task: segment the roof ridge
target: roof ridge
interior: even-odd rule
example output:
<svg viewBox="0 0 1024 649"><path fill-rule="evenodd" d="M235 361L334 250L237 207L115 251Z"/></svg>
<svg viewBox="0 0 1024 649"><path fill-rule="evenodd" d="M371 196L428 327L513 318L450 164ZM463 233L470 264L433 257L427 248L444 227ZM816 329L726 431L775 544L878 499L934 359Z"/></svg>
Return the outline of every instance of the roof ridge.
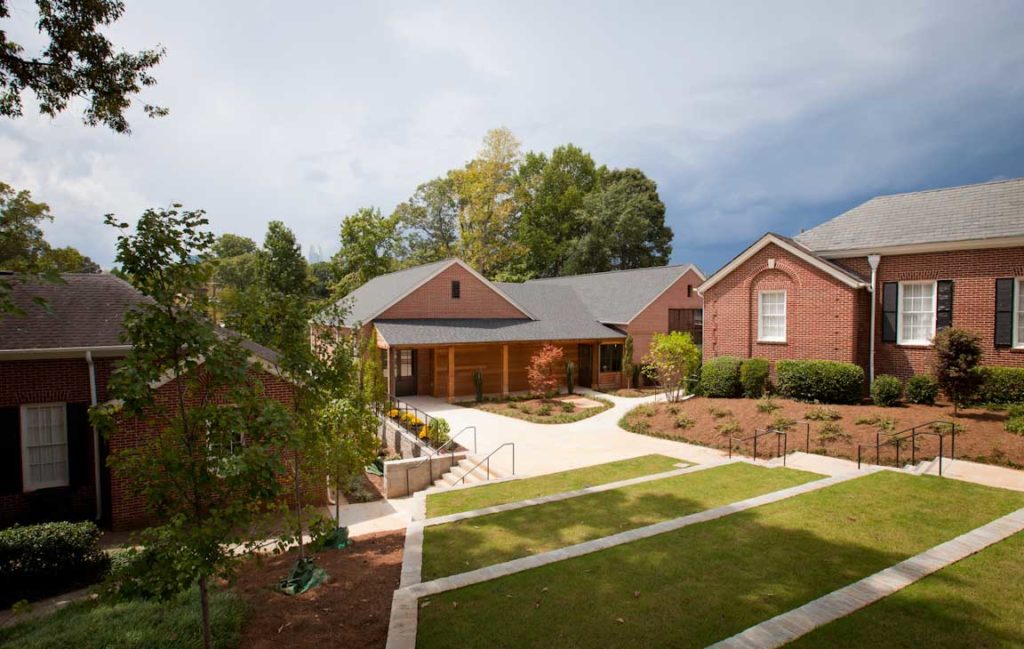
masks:
<svg viewBox="0 0 1024 649"><path fill-rule="evenodd" d="M654 266L635 268L593 272L594 273L579 273L571 275L562 275L551 277L531 279L521 283L539 282L570 278L619 273L625 273L635 271L646 271L672 268L695 267L693 263L681 263L679 264L668 264L660 266Z"/></svg>
<svg viewBox="0 0 1024 649"><path fill-rule="evenodd" d="M868 202L876 199L932 193L965 189L967 188L984 186L1024 181L1024 177L1017 177L1015 178L1008 178L951 186L917 190L904 192L898 192L890 194L880 194L871 198Z"/></svg>

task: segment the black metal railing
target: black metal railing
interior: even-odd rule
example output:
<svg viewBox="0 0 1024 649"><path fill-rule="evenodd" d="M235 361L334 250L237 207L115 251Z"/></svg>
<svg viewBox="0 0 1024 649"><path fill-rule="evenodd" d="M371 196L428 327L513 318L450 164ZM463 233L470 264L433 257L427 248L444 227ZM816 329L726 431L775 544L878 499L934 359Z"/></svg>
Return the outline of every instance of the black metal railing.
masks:
<svg viewBox="0 0 1024 649"><path fill-rule="evenodd" d="M758 440L763 437L775 435L777 449L775 457L783 457L783 466L786 466L786 456L788 453L788 432L783 430L770 427L764 429L757 429L753 435L745 438L729 437L729 458L732 458L734 442L752 442L752 451L754 460L758 460Z"/></svg>
<svg viewBox="0 0 1024 649"><path fill-rule="evenodd" d="M454 486L465 481L466 477L482 465L486 463L486 480L491 480L490 462L490 458L505 447L511 447L512 451L512 475L515 475L515 444L511 442L506 442L497 447L489 454L468 470L451 485Z"/></svg>
<svg viewBox="0 0 1024 649"><path fill-rule="evenodd" d="M881 449L886 446L894 446L895 452L894 467L899 467L901 450L905 441L910 440L911 464L916 464L917 446L917 436L930 436L937 437L939 441L939 451L937 457L939 461L939 476L943 476L943 465L945 438L950 436L950 460L955 459L956 424L948 421L936 420L890 434L883 440L883 431L876 432L876 441L873 446L875 450L875 465L881 465ZM860 469L863 461L863 450L872 448L872 444L858 444L858 469ZM943 432L939 429L943 426L949 426L948 432Z"/></svg>
<svg viewBox="0 0 1024 649"><path fill-rule="evenodd" d="M432 466L433 458L445 451L446 446L450 453L449 464L449 468L455 467L455 462L454 458L456 445L454 443L457 438L467 431L472 430L473 434L473 452L477 453L477 430L475 426L466 426L440 446L419 462L406 468L406 487L410 495L413 493L410 485L410 472L420 467L425 463L429 463L429 477L428 484L433 481L433 470Z"/></svg>
<svg viewBox="0 0 1024 649"><path fill-rule="evenodd" d="M420 428L409 425L410 419L414 418L429 430L435 418L411 405L392 396L389 396L387 405L382 414L393 421L409 433L419 438Z"/></svg>

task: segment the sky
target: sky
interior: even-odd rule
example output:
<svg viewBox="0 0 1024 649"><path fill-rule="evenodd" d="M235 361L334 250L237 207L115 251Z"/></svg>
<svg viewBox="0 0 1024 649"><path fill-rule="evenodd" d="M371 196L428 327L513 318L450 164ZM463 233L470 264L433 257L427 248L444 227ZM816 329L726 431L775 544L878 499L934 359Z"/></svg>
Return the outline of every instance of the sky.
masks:
<svg viewBox="0 0 1024 649"><path fill-rule="evenodd" d="M1024 176L1024 3L1018 1L602 2L262 2L126 0L126 14L108 33L128 50L163 45L167 56L154 72L159 85L145 90L139 102L168 106L169 116L152 120L133 108L130 137L81 123L81 103L54 119L37 115L29 101L21 119L0 119L0 179L50 204L56 220L45 228L53 245L73 245L106 267L114 262L114 232L102 222L108 212L131 222L147 208L177 203L206 210L213 230L262 238L269 220L283 220L304 245L335 252L341 219L366 205L389 212L420 184L472 159L487 129L508 126L527 150L546 151L571 141L610 167L638 167L657 182L674 235L672 260L713 272L767 230L792 236L876 195ZM4 25L9 37L32 48L37 41L31 0L12 0L13 19Z"/></svg>

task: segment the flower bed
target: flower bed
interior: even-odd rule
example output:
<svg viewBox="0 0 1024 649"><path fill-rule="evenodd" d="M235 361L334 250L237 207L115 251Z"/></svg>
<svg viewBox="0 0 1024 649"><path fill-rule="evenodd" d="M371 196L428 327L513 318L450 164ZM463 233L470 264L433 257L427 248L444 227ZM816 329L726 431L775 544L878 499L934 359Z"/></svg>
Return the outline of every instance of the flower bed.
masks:
<svg viewBox="0 0 1024 649"><path fill-rule="evenodd" d="M526 396L510 397L502 399L486 399L482 402L472 401L457 404L536 423L549 424L572 423L595 415L614 406L611 401L593 396L563 395L548 399Z"/></svg>

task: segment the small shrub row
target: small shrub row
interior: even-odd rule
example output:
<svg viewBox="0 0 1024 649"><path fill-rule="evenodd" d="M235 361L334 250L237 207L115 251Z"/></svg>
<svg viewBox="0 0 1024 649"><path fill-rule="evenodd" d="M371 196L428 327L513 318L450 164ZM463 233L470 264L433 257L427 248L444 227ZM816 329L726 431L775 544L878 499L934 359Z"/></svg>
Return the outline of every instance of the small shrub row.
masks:
<svg viewBox="0 0 1024 649"><path fill-rule="evenodd" d="M740 368L740 379L743 395L748 398L760 398L768 392L769 388L769 378L770 366L768 360L761 358L749 358L742 362Z"/></svg>
<svg viewBox="0 0 1024 649"><path fill-rule="evenodd" d="M937 380L933 376L925 374L912 376L907 382L905 388L906 401L912 404L934 405L939 393L939 386Z"/></svg>
<svg viewBox="0 0 1024 649"><path fill-rule="evenodd" d="M742 359L731 356L720 356L707 361L701 368L700 379L697 393L703 396L717 398L734 398L742 396L749 398L760 398L770 390L770 383L769 379L770 365L768 360L761 358Z"/></svg>
<svg viewBox="0 0 1024 649"><path fill-rule="evenodd" d="M863 369L856 364L822 360L781 360L776 363L779 392L785 396L797 400L844 404L856 404L862 399L865 377Z"/></svg>
<svg viewBox="0 0 1024 649"><path fill-rule="evenodd" d="M92 522L55 522L28 526L16 526L0 531L0 605L5 607L22 599L33 599L59 593L96 581L108 571L110 559L99 547L100 530Z"/></svg>
<svg viewBox="0 0 1024 649"><path fill-rule="evenodd" d="M986 366L980 368L981 381L976 400L983 403L990 403L1007 404L1024 402L1024 368Z"/></svg>
<svg viewBox="0 0 1024 649"><path fill-rule="evenodd" d="M878 406L889 407L895 406L901 404L903 393L903 384L897 377L888 375L877 375L871 385L870 392L873 403Z"/></svg>

